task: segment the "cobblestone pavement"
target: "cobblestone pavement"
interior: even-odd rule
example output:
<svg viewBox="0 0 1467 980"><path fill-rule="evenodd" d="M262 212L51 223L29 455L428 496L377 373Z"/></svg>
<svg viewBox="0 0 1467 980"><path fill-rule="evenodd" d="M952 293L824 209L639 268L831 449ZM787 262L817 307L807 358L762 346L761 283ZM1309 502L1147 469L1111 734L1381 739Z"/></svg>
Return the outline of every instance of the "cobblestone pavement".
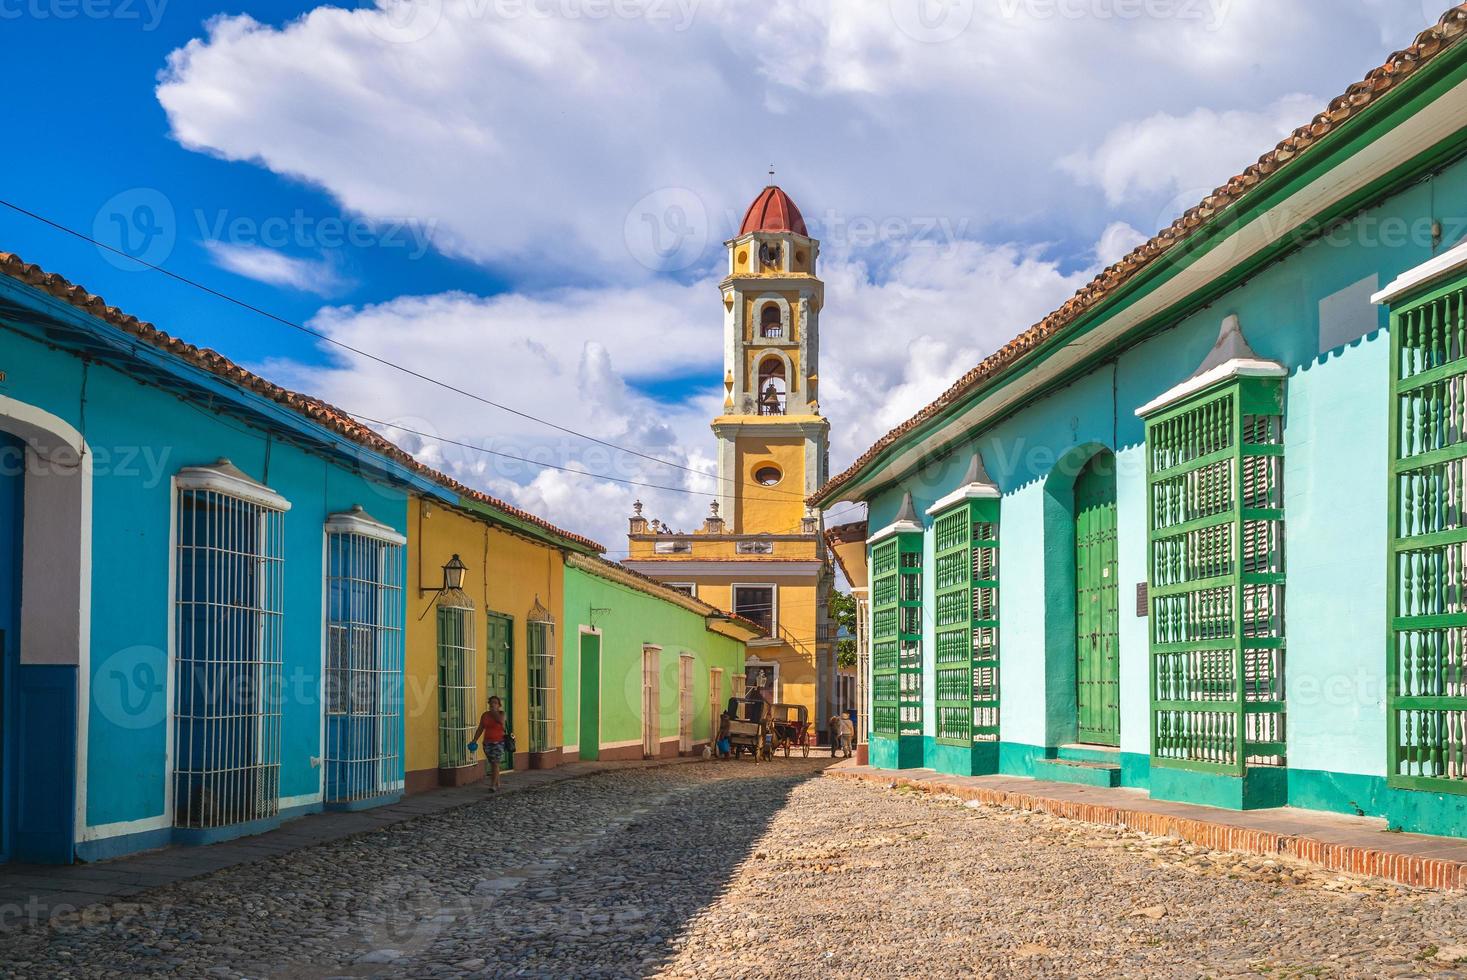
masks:
<svg viewBox="0 0 1467 980"><path fill-rule="evenodd" d="M820 763L791 760L756 766L746 763L693 764L597 775L473 805L146 893L142 901L99 906L59 920L0 933L0 975L29 977L240 976L256 977L665 976L673 977L1042 975L1295 976L1438 973L1467 958L1467 897L1431 893L1026 813L819 776Z"/></svg>

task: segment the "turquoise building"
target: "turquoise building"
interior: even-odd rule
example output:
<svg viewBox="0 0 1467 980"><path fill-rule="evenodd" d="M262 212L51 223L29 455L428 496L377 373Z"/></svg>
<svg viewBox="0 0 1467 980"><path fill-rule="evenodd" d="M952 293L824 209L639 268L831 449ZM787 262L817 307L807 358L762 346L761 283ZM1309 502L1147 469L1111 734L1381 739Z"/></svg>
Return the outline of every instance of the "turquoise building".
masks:
<svg viewBox="0 0 1467 980"><path fill-rule="evenodd" d="M0 686L0 860L64 862L93 859L173 842L204 842L263 830L290 816L329 807L357 808L397 798L403 786L402 659L404 540L409 492L457 500L441 478L329 406L275 387L214 354L184 344L11 255L0 257Z"/></svg>
<svg viewBox="0 0 1467 980"><path fill-rule="evenodd" d="M1263 157L969 373L827 484L813 503L864 502L869 506L869 758L873 766L1016 775L1147 789L1153 797L1241 809L1289 806L1380 816L1409 831L1467 835L1467 43L1467 16L1457 9Z"/></svg>

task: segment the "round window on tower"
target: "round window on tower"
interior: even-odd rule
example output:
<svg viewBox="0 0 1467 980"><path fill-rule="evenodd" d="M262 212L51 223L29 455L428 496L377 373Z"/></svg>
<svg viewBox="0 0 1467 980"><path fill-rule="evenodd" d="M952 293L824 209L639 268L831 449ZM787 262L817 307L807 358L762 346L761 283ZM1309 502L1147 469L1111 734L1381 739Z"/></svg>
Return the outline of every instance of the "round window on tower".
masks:
<svg viewBox="0 0 1467 980"><path fill-rule="evenodd" d="M771 465L765 465L760 467L755 471L754 476L755 480L761 485L766 486L773 486L778 484L782 479L782 472L777 466Z"/></svg>

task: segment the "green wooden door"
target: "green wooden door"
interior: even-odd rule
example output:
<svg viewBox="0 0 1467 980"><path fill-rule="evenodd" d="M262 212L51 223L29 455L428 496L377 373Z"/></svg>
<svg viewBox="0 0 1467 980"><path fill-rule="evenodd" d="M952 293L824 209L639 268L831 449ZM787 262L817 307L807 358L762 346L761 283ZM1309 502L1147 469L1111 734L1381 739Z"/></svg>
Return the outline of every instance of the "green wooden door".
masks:
<svg viewBox="0 0 1467 980"><path fill-rule="evenodd" d="M1095 456L1082 471L1075 485L1076 546L1076 612L1077 654L1076 677L1079 742L1119 746L1119 667L1118 646L1117 513L1114 456L1107 452Z"/></svg>
<svg viewBox="0 0 1467 980"><path fill-rule="evenodd" d="M503 702L506 718L506 731L513 731L514 714L512 696L513 652L513 621L511 617L492 612L487 614L486 645L485 701L490 696L499 696ZM513 768L513 759L506 756L504 768Z"/></svg>
<svg viewBox="0 0 1467 980"><path fill-rule="evenodd" d="M579 759L593 761L599 759L600 718L600 667L601 635L583 632L580 636L579 661L580 674L579 745Z"/></svg>

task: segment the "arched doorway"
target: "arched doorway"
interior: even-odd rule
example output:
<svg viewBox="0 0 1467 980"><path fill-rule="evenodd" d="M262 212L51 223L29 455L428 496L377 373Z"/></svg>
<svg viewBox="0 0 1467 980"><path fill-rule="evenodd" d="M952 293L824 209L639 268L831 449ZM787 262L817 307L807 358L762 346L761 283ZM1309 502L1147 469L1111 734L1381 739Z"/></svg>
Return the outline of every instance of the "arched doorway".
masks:
<svg viewBox="0 0 1467 980"><path fill-rule="evenodd" d="M1076 712L1078 740L1083 743L1120 746L1119 667L1119 587L1117 571L1117 509L1115 456L1106 449L1091 457L1076 478L1074 488L1075 548L1075 616Z"/></svg>
<svg viewBox="0 0 1467 980"><path fill-rule="evenodd" d="M85 805L77 760L86 725L87 684L83 678L89 662L91 459L78 432L62 420L30 405L0 396L0 862L69 863L74 859L75 828Z"/></svg>

